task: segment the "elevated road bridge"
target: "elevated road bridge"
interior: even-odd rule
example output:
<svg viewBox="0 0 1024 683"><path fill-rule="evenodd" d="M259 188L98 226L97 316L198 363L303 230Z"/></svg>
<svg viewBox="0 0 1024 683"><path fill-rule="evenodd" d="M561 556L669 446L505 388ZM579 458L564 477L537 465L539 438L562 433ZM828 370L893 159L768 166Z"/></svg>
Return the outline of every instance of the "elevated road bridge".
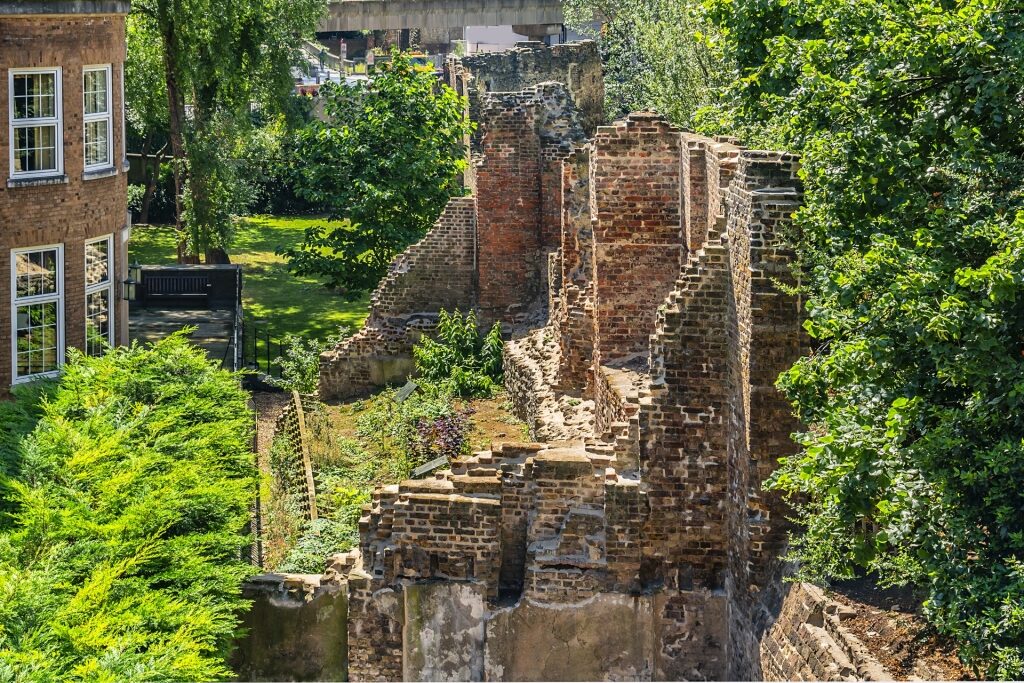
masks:
<svg viewBox="0 0 1024 683"><path fill-rule="evenodd" d="M408 29L440 30L461 28L470 26L533 25L559 25L565 22L560 0L332 0L328 6L328 13L317 28L319 32Z"/></svg>

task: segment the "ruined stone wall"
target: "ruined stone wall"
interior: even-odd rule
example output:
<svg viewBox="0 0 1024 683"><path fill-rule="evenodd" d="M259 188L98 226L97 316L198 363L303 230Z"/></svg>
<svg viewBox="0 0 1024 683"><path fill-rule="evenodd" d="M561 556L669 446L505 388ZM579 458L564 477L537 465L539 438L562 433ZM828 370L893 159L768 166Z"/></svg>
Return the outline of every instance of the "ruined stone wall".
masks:
<svg viewBox="0 0 1024 683"><path fill-rule="evenodd" d="M320 575L262 574L249 579L242 587L243 596L253 602L248 610L242 614L242 626L246 634L236 642L229 662L241 681L278 680L347 680L347 590L344 584L326 581Z"/></svg>
<svg viewBox="0 0 1024 683"><path fill-rule="evenodd" d="M733 141L686 134L651 112L634 114L584 141L579 114L563 86L543 82L513 93L489 92L475 99L479 133L473 173L476 197L454 205L474 214L457 222L476 246L461 252L459 277L483 321L502 320L512 334L505 351L507 397L545 444L496 444L424 479L378 489L360 521L360 557L349 575L350 673L354 679L616 677L666 679L740 679L846 671L829 641L814 640L819 611L798 592L782 597L779 560L786 531L782 502L760 489L779 457L795 450L788 435L798 428L774 382L806 349L799 300L779 287L792 281L784 238L801 197L796 158L785 153L744 150ZM428 330L434 319L409 308L433 309L459 292L438 293L443 257L418 245L375 294L370 323L352 345L352 368L407 353L418 324ZM613 627L596 634L579 616L631 625L635 639ZM546 647L565 655L527 659L519 653ZM582 423L572 407L587 403L592 420ZM346 387L373 382L348 370ZM554 623L561 630L557 644L548 635Z"/></svg>
<svg viewBox="0 0 1024 683"><path fill-rule="evenodd" d="M561 290L558 297L559 309L551 311L551 319L558 333L560 350L560 389L588 396L593 394L594 318L593 242L593 218L591 212L590 171L590 148L588 144L575 149L562 163L562 222L560 252Z"/></svg>
<svg viewBox="0 0 1024 683"><path fill-rule="evenodd" d="M842 625L842 619L850 614L844 607L828 599L819 588L804 582L787 585L786 595L777 619L760 643L760 664L762 681L852 681L857 680L882 681L894 679L860 641Z"/></svg>
<svg viewBox="0 0 1024 683"><path fill-rule="evenodd" d="M655 311L672 287L677 275L683 247L681 230L680 133L663 118L654 114L631 114L613 126L600 128L592 143L593 149L590 165L592 204L595 208L593 233L596 331L595 362L599 364L634 356L647 357L649 336L654 330Z"/></svg>
<svg viewBox="0 0 1024 683"><path fill-rule="evenodd" d="M486 323L498 320L509 322L520 320L524 312L547 297L547 253L556 247L561 224L561 160L569 154L573 143L584 139L577 112L565 88L558 83L544 83L517 93L494 93L486 97L479 115L480 153L474 159L476 181L479 291L478 302L481 319Z"/></svg>
<svg viewBox="0 0 1024 683"><path fill-rule="evenodd" d="M554 81L564 84L580 112L585 133L591 136L598 125L604 123L604 83L600 53L595 42L590 40L548 47L539 42L519 42L514 49L502 52L482 53L460 58L450 57L446 65L447 79L456 92L467 97L468 113L471 120L478 121L487 94L523 91L544 82Z"/></svg>
<svg viewBox="0 0 1024 683"><path fill-rule="evenodd" d="M411 349L419 335L434 330L437 314L442 308L468 310L475 305L475 203L471 197L452 198L432 230L420 241L395 258L386 276L371 296L371 312L366 324L358 333L322 355L320 361L320 395L325 399L349 397L389 383L399 383L412 372Z"/></svg>

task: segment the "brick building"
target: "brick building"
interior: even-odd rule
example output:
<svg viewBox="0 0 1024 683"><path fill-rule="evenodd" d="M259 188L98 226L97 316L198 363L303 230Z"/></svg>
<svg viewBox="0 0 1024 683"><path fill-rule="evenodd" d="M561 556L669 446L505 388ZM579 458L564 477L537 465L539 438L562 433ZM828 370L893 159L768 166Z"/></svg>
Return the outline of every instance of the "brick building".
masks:
<svg viewBox="0 0 1024 683"><path fill-rule="evenodd" d="M127 338L127 310L119 283L124 279L128 224L126 205L127 180L124 142L123 79L126 50L125 21L129 0L0 1L0 272L0 349L0 396L12 385L55 374L63 362L68 346L99 354L104 345L124 343Z"/></svg>

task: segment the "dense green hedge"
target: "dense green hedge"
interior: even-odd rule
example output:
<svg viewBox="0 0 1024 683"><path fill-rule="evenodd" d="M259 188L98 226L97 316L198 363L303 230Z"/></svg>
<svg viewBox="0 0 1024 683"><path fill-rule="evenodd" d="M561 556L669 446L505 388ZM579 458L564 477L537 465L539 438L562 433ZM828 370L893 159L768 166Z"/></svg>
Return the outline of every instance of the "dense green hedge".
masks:
<svg viewBox="0 0 1024 683"><path fill-rule="evenodd" d="M257 479L250 450L252 418L236 376L213 367L202 352L177 335L148 348L117 349L100 358L85 358L73 351L60 381L22 392L14 403L0 403L0 505L9 513L0 520L0 680L47 681L86 679L103 681L224 679L231 674L223 663L238 623L235 615L243 605L239 584L252 568L238 560Z"/></svg>

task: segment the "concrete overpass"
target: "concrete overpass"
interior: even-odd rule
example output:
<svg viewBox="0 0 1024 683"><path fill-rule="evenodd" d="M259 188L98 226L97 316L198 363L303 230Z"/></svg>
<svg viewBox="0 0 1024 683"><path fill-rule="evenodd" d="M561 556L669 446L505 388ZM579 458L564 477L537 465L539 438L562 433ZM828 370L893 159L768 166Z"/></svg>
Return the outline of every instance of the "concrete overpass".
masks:
<svg viewBox="0 0 1024 683"><path fill-rule="evenodd" d="M328 13L317 28L319 32L401 29L443 30L458 29L468 26L533 25L559 25L565 22L560 0L332 0L328 6Z"/></svg>

